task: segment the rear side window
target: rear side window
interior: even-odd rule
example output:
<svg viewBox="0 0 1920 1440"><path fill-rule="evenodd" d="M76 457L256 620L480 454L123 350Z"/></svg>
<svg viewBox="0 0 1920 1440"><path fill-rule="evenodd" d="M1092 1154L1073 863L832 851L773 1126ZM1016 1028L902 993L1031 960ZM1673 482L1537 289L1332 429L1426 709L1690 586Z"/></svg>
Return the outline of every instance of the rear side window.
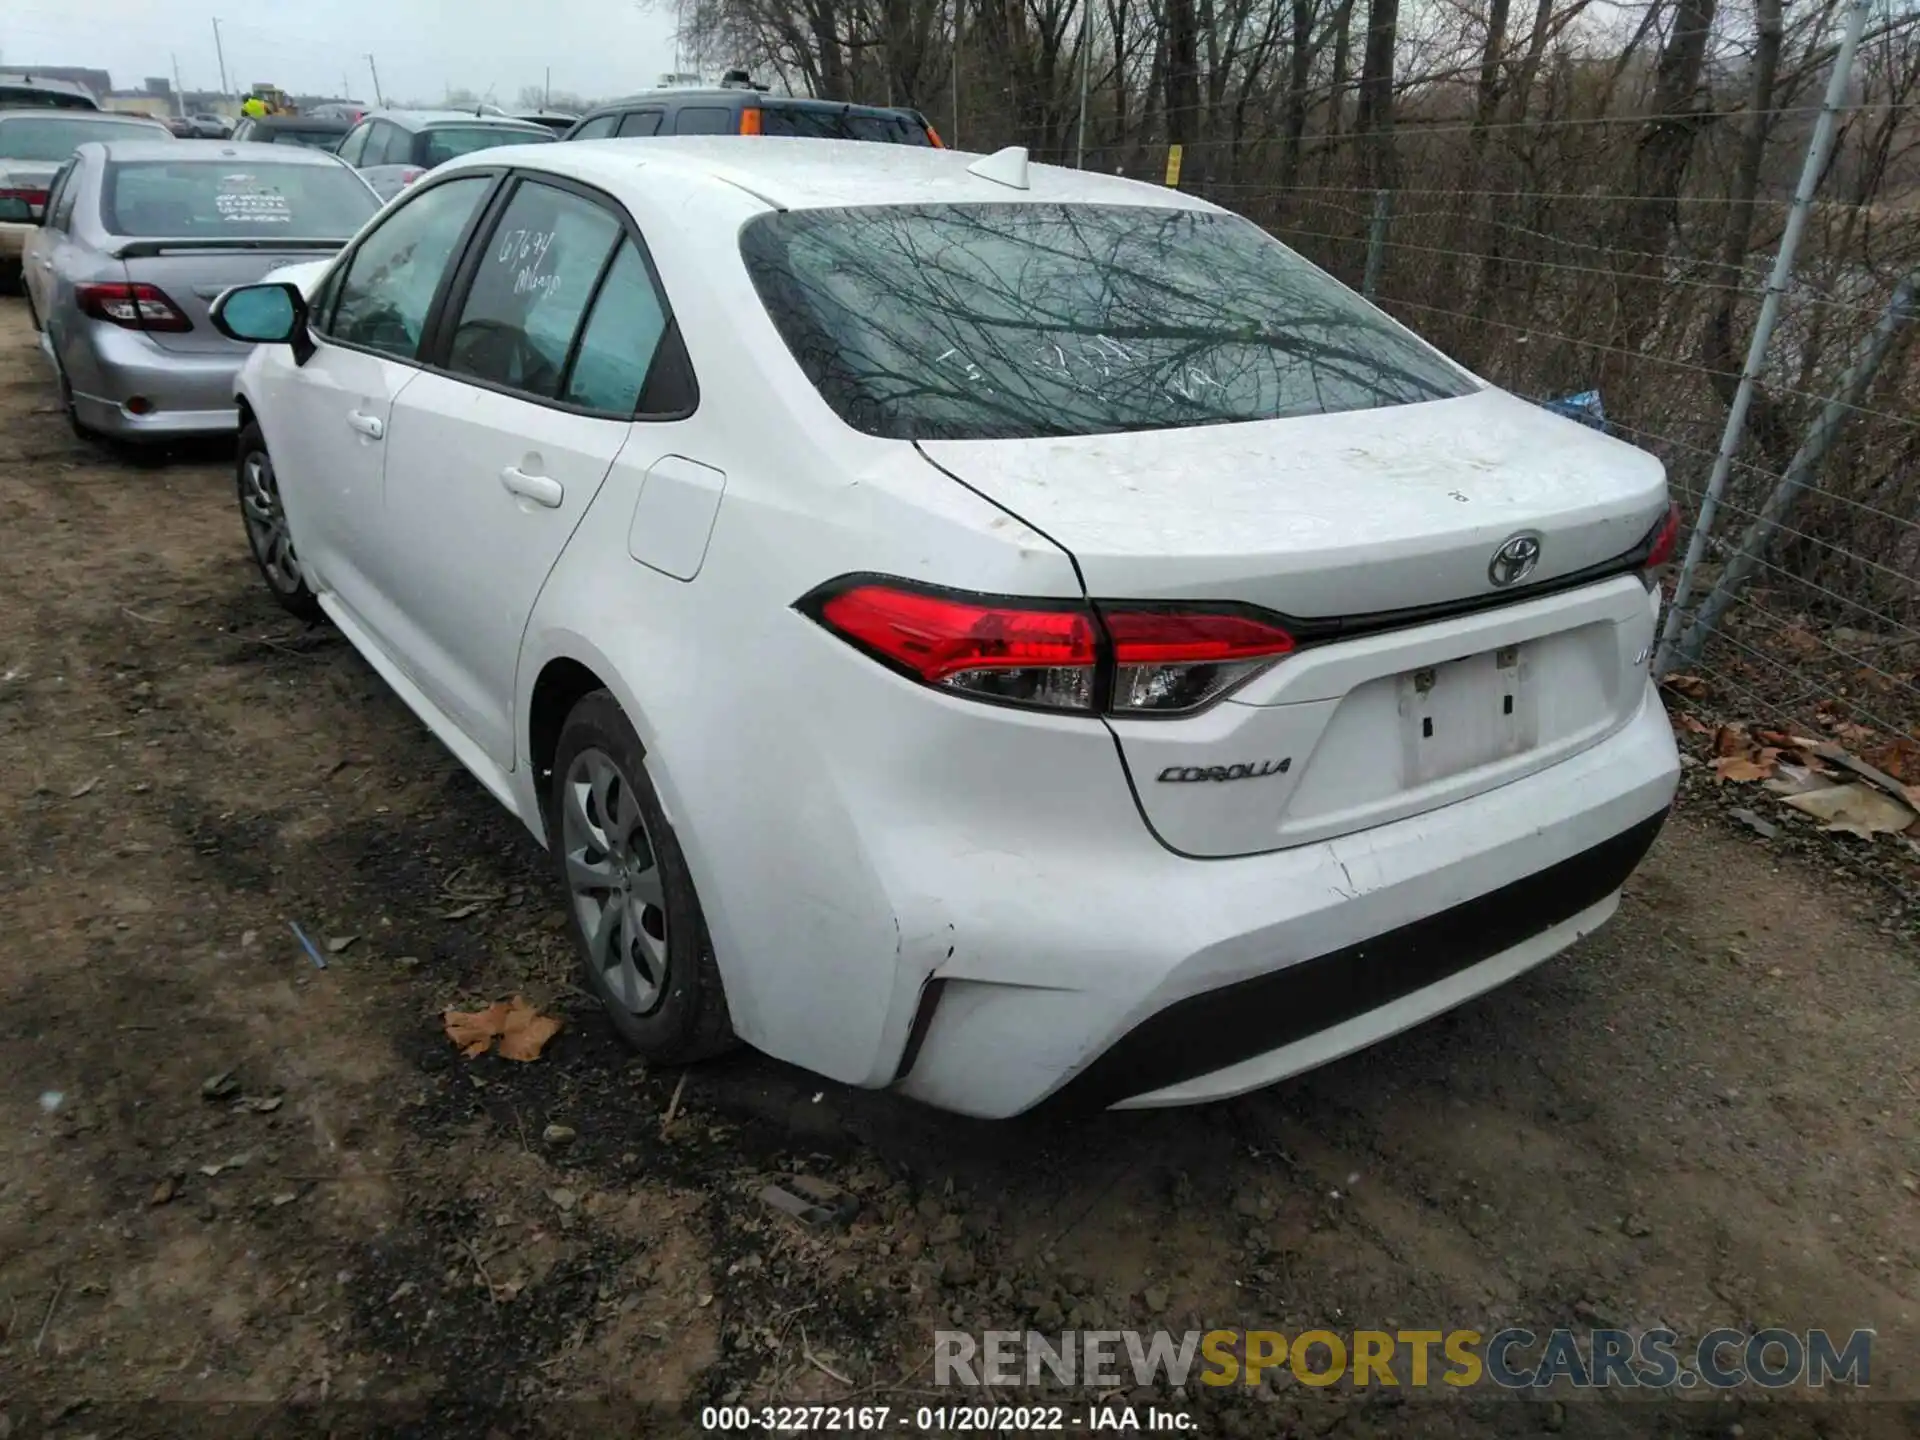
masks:
<svg viewBox="0 0 1920 1440"><path fill-rule="evenodd" d="M31 87L0 85L0 108L13 109L55 109L97 111L99 106L82 96L68 92Z"/></svg>
<svg viewBox="0 0 1920 1440"><path fill-rule="evenodd" d="M472 214L493 183L490 176L465 176L412 193L357 247L347 267L327 335L409 361L416 356L433 297Z"/></svg>
<svg viewBox="0 0 1920 1440"><path fill-rule="evenodd" d="M733 134L737 128L736 115L731 109L717 106L690 106L680 109L675 118L674 133L681 135L704 134Z"/></svg>
<svg viewBox="0 0 1920 1440"><path fill-rule="evenodd" d="M337 130L280 128L261 134L258 138L269 143L290 144L331 152L335 151L343 137L343 133Z"/></svg>
<svg viewBox="0 0 1920 1440"><path fill-rule="evenodd" d="M382 123L376 128L375 135L369 142L365 164L370 165L404 166L412 163L418 137L396 125Z"/></svg>
<svg viewBox="0 0 1920 1440"><path fill-rule="evenodd" d="M796 359L828 404L854 429L894 438L995 438L1110 433L1270 419L1414 403L1470 393L1473 384L1422 341L1247 221L1225 213L1140 207L1020 203L880 207L772 213L750 222L742 232L742 253L763 302Z"/></svg>
<svg viewBox="0 0 1920 1440"><path fill-rule="evenodd" d="M644 110L630 113L621 120L618 131L619 137L644 137L657 135L660 129L663 116L660 110Z"/></svg>
<svg viewBox="0 0 1920 1440"><path fill-rule="evenodd" d="M546 400L559 396L573 341L603 269L624 233L620 222L607 209L579 195L535 183L521 183L486 242L448 345L447 369Z"/></svg>
<svg viewBox="0 0 1920 1440"><path fill-rule="evenodd" d="M664 305L637 247L626 239L604 281L582 334L563 398L568 402L597 410L624 415L634 413L667 323Z"/></svg>
<svg viewBox="0 0 1920 1440"><path fill-rule="evenodd" d="M606 115L593 118L582 123L568 138L572 140L591 140L611 137L619 117L615 115Z"/></svg>
<svg viewBox="0 0 1920 1440"><path fill-rule="evenodd" d="M379 202L355 173L332 164L239 164L208 159L174 162L132 162L107 166L100 209L104 227L115 235L156 238L233 237L345 238L352 235L378 210Z"/></svg>
<svg viewBox="0 0 1920 1440"><path fill-rule="evenodd" d="M372 126L363 124L347 134L337 152L349 165L360 166L365 164L364 153Z"/></svg>
<svg viewBox="0 0 1920 1440"><path fill-rule="evenodd" d="M551 142L556 138L552 132L540 127L474 126L449 126L435 127L423 132L412 162L429 169L466 154L497 146Z"/></svg>
<svg viewBox="0 0 1920 1440"><path fill-rule="evenodd" d="M932 147L932 141L924 125L912 117L894 112L863 110L853 107L834 109L793 106L769 105L762 108L761 134L769 136L853 140Z"/></svg>

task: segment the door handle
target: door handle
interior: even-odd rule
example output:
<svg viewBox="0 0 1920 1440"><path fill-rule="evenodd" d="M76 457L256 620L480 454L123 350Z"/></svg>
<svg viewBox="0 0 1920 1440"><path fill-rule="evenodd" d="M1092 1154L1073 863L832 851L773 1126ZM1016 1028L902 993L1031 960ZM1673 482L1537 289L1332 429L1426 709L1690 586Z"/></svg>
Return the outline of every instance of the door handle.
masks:
<svg viewBox="0 0 1920 1440"><path fill-rule="evenodd" d="M383 422L377 417L364 415L357 411L349 412L347 421L351 428L370 439L377 440L382 438L384 430Z"/></svg>
<svg viewBox="0 0 1920 1440"><path fill-rule="evenodd" d="M560 482L546 476L528 474L515 466L509 466L502 470L500 478L504 488L511 493L530 500L546 508L557 508L563 503L565 489Z"/></svg>

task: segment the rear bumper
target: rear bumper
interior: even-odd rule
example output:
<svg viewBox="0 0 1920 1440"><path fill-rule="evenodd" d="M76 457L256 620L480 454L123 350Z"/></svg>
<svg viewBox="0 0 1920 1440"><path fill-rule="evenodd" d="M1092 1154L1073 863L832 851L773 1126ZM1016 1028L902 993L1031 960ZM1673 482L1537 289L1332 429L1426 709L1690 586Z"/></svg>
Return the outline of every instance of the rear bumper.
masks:
<svg viewBox="0 0 1920 1440"><path fill-rule="evenodd" d="M230 352L203 354L165 350L143 334L100 323L84 327L76 338L77 353L67 355L65 363L79 419L90 428L121 439L137 441L236 431L239 425L234 382L247 352L236 345ZM143 396L151 408L139 415L127 409L127 401Z"/></svg>
<svg viewBox="0 0 1920 1440"><path fill-rule="evenodd" d="M1071 901L1040 908L967 884L966 867L947 867L944 906L992 932L1012 963L935 977L924 991L897 1088L920 1100L980 1116L1010 1116L1049 1098L1099 1105L1168 1105L1222 1098L1274 1082L1395 1033L1506 981L1597 927L1612 913L1619 887L1655 837L1677 785L1678 759L1664 713L1650 686L1637 716L1607 740L1549 769L1452 805L1321 843L1235 860L1195 861L1143 846L1123 865L1109 848L1084 865L1054 854L1040 866L1048 894ZM1006 868L981 873L1004 888Z"/></svg>

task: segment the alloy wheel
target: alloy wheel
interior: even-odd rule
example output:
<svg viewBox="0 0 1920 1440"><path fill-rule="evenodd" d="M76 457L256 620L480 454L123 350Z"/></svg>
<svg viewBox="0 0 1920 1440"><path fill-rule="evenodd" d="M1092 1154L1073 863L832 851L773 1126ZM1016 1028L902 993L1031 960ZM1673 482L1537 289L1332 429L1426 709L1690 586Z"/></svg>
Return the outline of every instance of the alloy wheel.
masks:
<svg viewBox="0 0 1920 1440"><path fill-rule="evenodd" d="M252 451L243 459L241 477L241 497L250 543L268 580L280 593L292 595L300 589L303 579L278 491L271 459L264 451Z"/></svg>
<svg viewBox="0 0 1920 1440"><path fill-rule="evenodd" d="M631 783L611 756L597 748L582 749L568 769L561 797L561 837L571 901L592 962L608 996L631 1013L644 1016L657 1008L665 994L669 960L663 880L654 845Z"/></svg>

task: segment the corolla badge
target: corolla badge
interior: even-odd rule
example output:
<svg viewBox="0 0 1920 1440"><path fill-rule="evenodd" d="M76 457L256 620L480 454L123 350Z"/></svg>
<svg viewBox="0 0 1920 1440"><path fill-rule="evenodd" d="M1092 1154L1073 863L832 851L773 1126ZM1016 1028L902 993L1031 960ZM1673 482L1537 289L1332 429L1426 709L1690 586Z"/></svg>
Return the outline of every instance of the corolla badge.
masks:
<svg viewBox="0 0 1920 1440"><path fill-rule="evenodd" d="M1286 773L1291 768L1291 757L1280 759L1238 763L1222 766L1168 766L1156 776L1159 783L1227 782L1251 779Z"/></svg>
<svg viewBox="0 0 1920 1440"><path fill-rule="evenodd" d="M1507 588L1519 583L1533 573L1539 562L1542 549L1542 539L1537 533L1523 532L1511 537L1502 544L1493 556L1488 568L1488 579L1496 588Z"/></svg>

